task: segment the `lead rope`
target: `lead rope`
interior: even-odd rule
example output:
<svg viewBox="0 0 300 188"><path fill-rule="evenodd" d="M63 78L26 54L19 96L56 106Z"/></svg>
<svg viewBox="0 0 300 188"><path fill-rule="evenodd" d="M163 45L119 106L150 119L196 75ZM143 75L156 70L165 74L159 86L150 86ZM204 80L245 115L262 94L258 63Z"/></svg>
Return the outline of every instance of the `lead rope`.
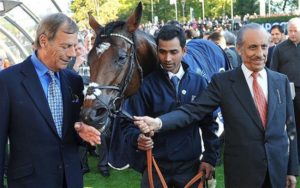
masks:
<svg viewBox="0 0 300 188"><path fill-rule="evenodd" d="M147 166L148 176L149 184L150 188L154 188L153 176L152 171L152 164L153 164L158 175L161 183L163 187L164 188L168 188L164 178L154 158L152 155L152 149L148 149L150 150L147 150Z"/></svg>

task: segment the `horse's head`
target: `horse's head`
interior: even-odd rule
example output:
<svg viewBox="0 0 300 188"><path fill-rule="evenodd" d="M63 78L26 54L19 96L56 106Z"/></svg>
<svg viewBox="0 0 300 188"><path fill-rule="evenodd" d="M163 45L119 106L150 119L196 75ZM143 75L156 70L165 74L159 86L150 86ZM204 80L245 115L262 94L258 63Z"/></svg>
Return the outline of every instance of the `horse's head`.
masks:
<svg viewBox="0 0 300 188"><path fill-rule="evenodd" d="M82 120L86 123L103 130L106 126L110 124L110 117L114 117L119 111L123 101L127 97L131 95L139 88L143 75L143 71L139 63L145 59L143 56L149 55L146 49L153 44L144 43L149 40L142 39L137 35L141 31L137 31L142 14L142 5L140 2L132 15L128 18L127 22L119 21L111 22L104 27L97 23L93 16L89 14L89 23L97 35L95 43L88 56L88 61L90 68L91 83L86 89L85 94L85 98L81 113ZM149 59L155 61L151 63L156 63L156 57ZM151 47L151 51L155 51L155 47Z"/></svg>

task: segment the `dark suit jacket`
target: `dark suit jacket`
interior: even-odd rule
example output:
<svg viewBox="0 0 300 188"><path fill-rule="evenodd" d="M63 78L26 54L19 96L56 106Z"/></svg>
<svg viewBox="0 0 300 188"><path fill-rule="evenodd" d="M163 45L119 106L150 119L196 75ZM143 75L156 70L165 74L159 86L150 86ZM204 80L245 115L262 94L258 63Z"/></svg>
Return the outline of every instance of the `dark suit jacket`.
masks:
<svg viewBox="0 0 300 188"><path fill-rule="evenodd" d="M225 186L231 188L248 188L261 187L268 169L272 187L285 187L286 179L286 175L298 175L297 142L293 108L288 80L286 76L267 69L268 81L268 119L266 131L264 130L252 97L241 68L240 67L231 71L215 75L205 92L198 96L194 103L182 106L177 110L160 117L163 123L161 131L169 130L175 127L182 127L203 118L205 114L212 112L220 105L224 119L225 139L224 158Z"/></svg>
<svg viewBox="0 0 300 188"><path fill-rule="evenodd" d="M78 144L80 140L74 128L74 122L78 120L80 108L83 99L82 92L83 86L82 79L68 70L64 70L60 71L61 87L63 99L64 114L62 131L63 135L62 140L57 134L48 103L33 65L29 57L23 62L17 65L11 67L0 73L0 166L0 173L1 183L3 183L4 156L6 141L8 136L10 143L10 154L8 170L8 186L11 188L31 188L35 187L52 188L62 187L63 175L64 173L68 188L83 188L83 180L78 152Z"/></svg>
<svg viewBox="0 0 300 188"><path fill-rule="evenodd" d="M270 68L272 58L274 47L275 49L275 45L268 48L268 54L266 64L267 67Z"/></svg>

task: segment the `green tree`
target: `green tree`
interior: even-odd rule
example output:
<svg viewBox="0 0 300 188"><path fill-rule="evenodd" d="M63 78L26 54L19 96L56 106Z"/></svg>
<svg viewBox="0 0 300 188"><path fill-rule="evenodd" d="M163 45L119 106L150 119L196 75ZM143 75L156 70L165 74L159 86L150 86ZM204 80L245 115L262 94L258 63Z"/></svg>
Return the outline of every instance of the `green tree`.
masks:
<svg viewBox="0 0 300 188"><path fill-rule="evenodd" d="M258 14L259 12L259 0L246 0L248 1L242 0L236 0L236 2L234 4L234 15L240 15L242 17L247 14L249 13L251 15L255 13Z"/></svg>
<svg viewBox="0 0 300 188"><path fill-rule="evenodd" d="M118 19L120 11L124 5L118 0L73 0L71 3L70 8L74 13L73 17L77 22L79 26L84 28L88 26L88 13L89 11L93 12L93 15L100 24L105 24L113 20L114 20Z"/></svg>

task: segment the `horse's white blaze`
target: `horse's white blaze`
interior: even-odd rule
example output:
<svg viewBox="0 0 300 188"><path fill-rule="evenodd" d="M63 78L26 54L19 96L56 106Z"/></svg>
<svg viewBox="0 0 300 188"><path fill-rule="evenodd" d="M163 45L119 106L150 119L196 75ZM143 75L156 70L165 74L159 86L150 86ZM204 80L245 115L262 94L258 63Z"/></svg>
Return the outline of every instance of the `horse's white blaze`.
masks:
<svg viewBox="0 0 300 188"><path fill-rule="evenodd" d="M88 85L89 86L85 88L83 92L85 97L85 99L95 100L96 98L97 97L101 95L102 93L100 89L96 88L97 87L100 85L94 82L92 82ZM87 91L90 87L94 88L93 91L93 93L87 95Z"/></svg>
<svg viewBox="0 0 300 188"><path fill-rule="evenodd" d="M103 53L109 48L111 44L106 42L102 42L104 43L99 44L97 48L96 46L96 52L99 57L102 53Z"/></svg>

